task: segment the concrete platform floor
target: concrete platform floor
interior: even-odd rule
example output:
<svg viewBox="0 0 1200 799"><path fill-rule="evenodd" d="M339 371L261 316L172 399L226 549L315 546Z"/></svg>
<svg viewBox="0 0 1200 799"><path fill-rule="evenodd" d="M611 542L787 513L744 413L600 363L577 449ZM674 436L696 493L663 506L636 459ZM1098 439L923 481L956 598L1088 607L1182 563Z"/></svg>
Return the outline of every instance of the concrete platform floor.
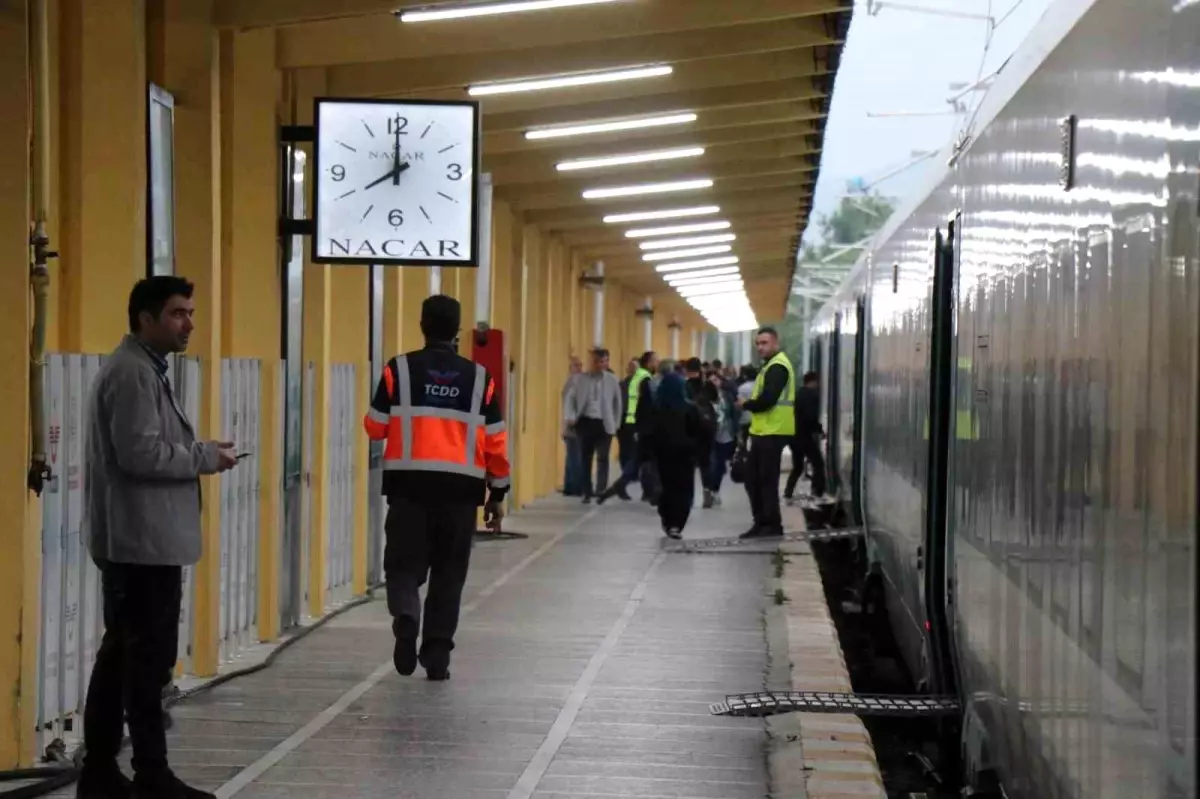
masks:
<svg viewBox="0 0 1200 799"><path fill-rule="evenodd" d="M707 706L731 693L765 688L767 660L763 617L773 570L767 555L706 557L662 553L658 516L645 504L616 502L599 509L558 497L540 503L507 521L507 527L530 538L476 545L450 682L430 684L422 674L403 679L392 670L390 623L382 600L351 610L284 652L270 669L232 681L176 707L170 741L172 764L181 777L222 797L310 799L333 796L354 798L547 799L626 797L689 799L747 799L767 796L766 731L762 720L712 717ZM739 486L728 485L724 508L695 511L687 537L734 535L748 526L748 506Z"/></svg>

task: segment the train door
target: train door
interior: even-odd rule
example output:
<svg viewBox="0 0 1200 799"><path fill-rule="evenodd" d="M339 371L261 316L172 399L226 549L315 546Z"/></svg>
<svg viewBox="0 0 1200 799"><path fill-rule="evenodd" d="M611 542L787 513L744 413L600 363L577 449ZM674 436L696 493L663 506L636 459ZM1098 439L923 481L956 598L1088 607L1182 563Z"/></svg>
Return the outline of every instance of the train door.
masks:
<svg viewBox="0 0 1200 799"><path fill-rule="evenodd" d="M931 343L929 359L929 429L924 542L919 555L930 660L929 672L932 683L929 688L933 693L950 694L956 693L956 678L952 654L948 611L948 558L947 521L949 497L948 486L948 461L953 438L953 388L956 375L954 356L954 288L956 239L959 222L957 218L949 224L945 236L940 229L936 234L933 290L931 300Z"/></svg>
<svg viewBox="0 0 1200 799"><path fill-rule="evenodd" d="M841 367L840 358L842 327L842 315L840 311L835 317L834 328L828 337L828 367L825 379L826 405L827 409L825 424L826 439L825 462L829 480L828 493L834 496L839 496L841 485L839 469L839 420Z"/></svg>
<svg viewBox="0 0 1200 799"><path fill-rule="evenodd" d="M369 460L368 483L369 489L367 539L368 566L367 571L369 585L379 584L382 580L383 529L385 511L382 493L383 441L371 441L369 445ZM370 340L369 344L370 380L368 391L374 392L374 381L380 378L389 355L383 351L384 307L383 266L372 265L369 286Z"/></svg>
<svg viewBox="0 0 1200 799"><path fill-rule="evenodd" d="M854 349L853 401L854 406L852 427L853 445L851 463L851 512L855 526L863 523L862 492L863 467L862 463L864 422L863 417L865 405L863 394L865 382L865 350L867 337L866 322L866 297L860 297L856 304L856 331Z"/></svg>

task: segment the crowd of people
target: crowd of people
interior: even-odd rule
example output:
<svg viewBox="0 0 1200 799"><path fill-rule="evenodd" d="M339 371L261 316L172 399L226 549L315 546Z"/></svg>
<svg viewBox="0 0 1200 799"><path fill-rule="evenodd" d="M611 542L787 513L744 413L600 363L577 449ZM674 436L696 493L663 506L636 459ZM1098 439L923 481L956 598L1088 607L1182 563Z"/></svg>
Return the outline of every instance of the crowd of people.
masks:
<svg viewBox="0 0 1200 799"><path fill-rule="evenodd" d="M813 502L827 503L825 466L821 451L819 376L811 371L797 384L794 367L782 349L775 329L763 327L755 337L762 368L747 364L738 369L717 360L708 362L696 357L683 360L664 359L651 350L626 364L622 380L610 368L610 353L601 347L591 351L588 366L573 356L562 392L562 433L566 446L563 493L584 502L633 501L628 489L639 483L642 501L657 508L665 536L680 539L695 504L697 483L702 491L701 508L720 507L722 486L728 474L745 485L755 522L742 538L782 536L779 489L783 450L790 447L793 465L783 497L790 504L796 500L797 483L809 466ZM620 474L610 484L609 467L613 439L617 440Z"/></svg>

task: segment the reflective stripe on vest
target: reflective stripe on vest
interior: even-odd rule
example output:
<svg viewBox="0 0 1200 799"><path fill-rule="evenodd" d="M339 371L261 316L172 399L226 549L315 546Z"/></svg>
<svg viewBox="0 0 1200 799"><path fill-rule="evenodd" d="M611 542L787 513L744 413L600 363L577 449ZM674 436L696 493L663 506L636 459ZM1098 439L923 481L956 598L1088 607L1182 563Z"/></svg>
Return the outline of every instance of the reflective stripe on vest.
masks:
<svg viewBox="0 0 1200 799"><path fill-rule="evenodd" d="M761 395L765 382L765 375L770 368L777 365L783 367L787 374L787 381L775 406L764 412L751 413L750 434L756 436L795 436L794 402L795 398L795 379L792 364L785 353L779 352L766 364L757 377L751 399L756 399Z"/></svg>
<svg viewBox="0 0 1200 799"><path fill-rule="evenodd" d="M651 376L649 372L640 366L632 377L628 386L628 392L627 396L628 402L625 423L631 425L636 422L636 413L638 408L640 396L640 387L643 382Z"/></svg>
<svg viewBox="0 0 1200 799"><path fill-rule="evenodd" d="M409 366L405 355L395 358L398 379L397 402L391 409L389 426L392 430L399 429L400 439L399 454L389 445L388 457L383 462L384 470L436 472L459 474L480 479L487 479L482 445L484 434L504 432L503 422L486 427L482 408L487 379L484 366L477 364L469 411L413 405ZM414 436L421 420L441 420L451 423L447 426L429 425L429 442ZM450 449L431 456L429 450L445 449L448 442ZM374 419L382 415L373 409L369 416ZM460 441L447 442L443 439L462 437Z"/></svg>

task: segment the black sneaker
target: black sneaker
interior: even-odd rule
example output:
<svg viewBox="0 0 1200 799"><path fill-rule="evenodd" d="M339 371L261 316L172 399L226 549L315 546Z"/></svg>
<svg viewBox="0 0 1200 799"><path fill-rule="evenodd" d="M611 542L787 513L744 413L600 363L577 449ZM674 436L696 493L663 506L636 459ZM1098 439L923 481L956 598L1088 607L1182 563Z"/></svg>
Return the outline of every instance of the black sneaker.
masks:
<svg viewBox="0 0 1200 799"><path fill-rule="evenodd" d="M714 499L713 492L709 490L705 490L703 496L703 501L702 505L703 509L711 509L714 504Z"/></svg>
<svg viewBox="0 0 1200 799"><path fill-rule="evenodd" d="M586 505L590 505L592 502L592 497L590 496L584 496L582 500L582 504Z"/></svg>
<svg viewBox="0 0 1200 799"><path fill-rule="evenodd" d="M163 774L150 778L146 778L139 774L134 777L132 799L216 799L215 794L192 787L183 782L171 772L167 771Z"/></svg>
<svg viewBox="0 0 1200 799"><path fill-rule="evenodd" d="M755 525L747 531L740 535L739 538L743 540L757 538L762 536L761 528L757 525Z"/></svg>
<svg viewBox="0 0 1200 799"><path fill-rule="evenodd" d="M131 780L120 771L114 763L111 768L105 769L90 768L85 765L81 771L77 784L76 793L77 799L128 799L132 796L133 784Z"/></svg>
<svg viewBox="0 0 1200 799"><path fill-rule="evenodd" d="M632 501L632 497L627 493L627 491L623 488L617 492L616 496L621 500L625 502L629 502Z"/></svg>
<svg viewBox="0 0 1200 799"><path fill-rule="evenodd" d="M415 671L417 664L417 655L416 642L414 638L405 636L396 636L393 654L393 663L398 673L403 676L411 676Z"/></svg>
<svg viewBox="0 0 1200 799"><path fill-rule="evenodd" d="M450 657L448 652L441 647L423 650L419 657L420 663L425 669L427 677L430 681L444 681L450 678L449 665Z"/></svg>

